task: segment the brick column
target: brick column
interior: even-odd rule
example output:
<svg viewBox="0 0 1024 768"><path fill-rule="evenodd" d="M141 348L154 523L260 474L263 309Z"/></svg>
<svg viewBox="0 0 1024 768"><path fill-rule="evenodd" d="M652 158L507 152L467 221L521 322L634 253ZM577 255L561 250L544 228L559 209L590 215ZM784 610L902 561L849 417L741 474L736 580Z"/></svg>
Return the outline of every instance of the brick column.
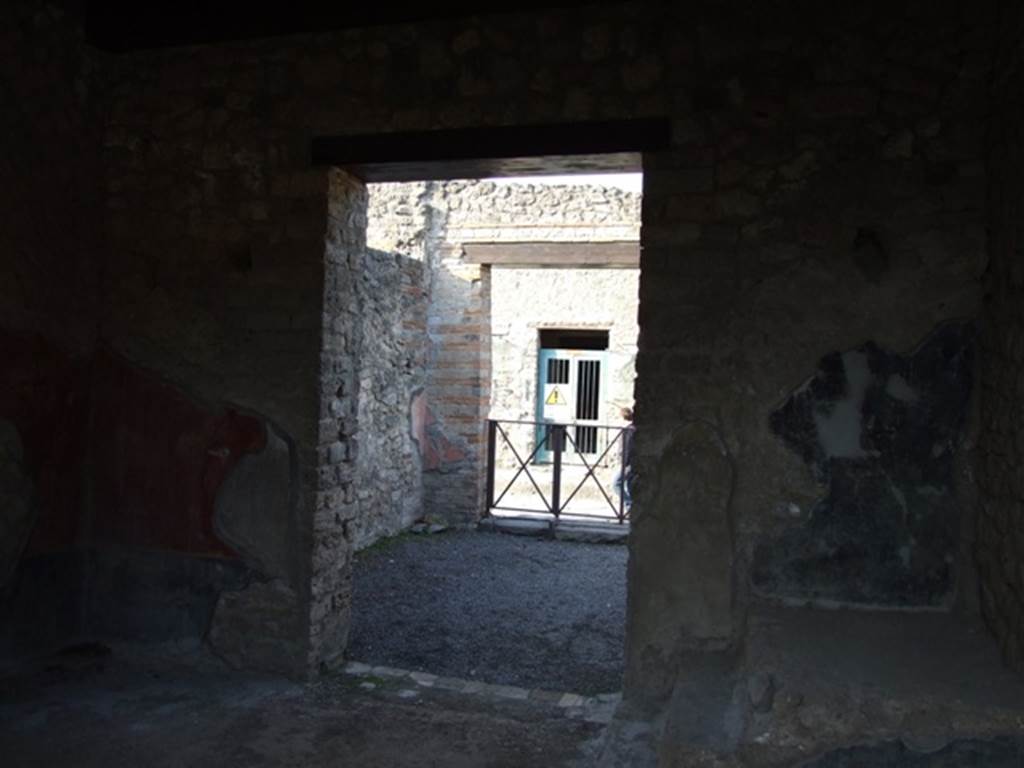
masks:
<svg viewBox="0 0 1024 768"><path fill-rule="evenodd" d="M423 454L425 511L429 515L457 524L476 521L481 511L485 465L485 424L490 399L490 271L488 267L463 262L461 248L453 247L440 251L440 263L433 273L432 297L428 317L427 408Z"/></svg>

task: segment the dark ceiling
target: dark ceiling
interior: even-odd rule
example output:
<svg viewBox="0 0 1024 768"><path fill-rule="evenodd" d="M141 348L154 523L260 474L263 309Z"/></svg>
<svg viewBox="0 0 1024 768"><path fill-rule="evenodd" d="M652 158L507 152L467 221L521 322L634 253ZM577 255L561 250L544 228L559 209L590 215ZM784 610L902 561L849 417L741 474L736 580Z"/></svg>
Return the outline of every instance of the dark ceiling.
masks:
<svg viewBox="0 0 1024 768"><path fill-rule="evenodd" d="M427 2L396 2L385 0L339 1L331 4L301 0L285 3L266 4L236 0L148 0L85 0L87 39L96 47L115 52L269 37L403 23L412 23L468 16L537 11L551 8L606 4L610 0L485 0L474 5L443 0Z"/></svg>

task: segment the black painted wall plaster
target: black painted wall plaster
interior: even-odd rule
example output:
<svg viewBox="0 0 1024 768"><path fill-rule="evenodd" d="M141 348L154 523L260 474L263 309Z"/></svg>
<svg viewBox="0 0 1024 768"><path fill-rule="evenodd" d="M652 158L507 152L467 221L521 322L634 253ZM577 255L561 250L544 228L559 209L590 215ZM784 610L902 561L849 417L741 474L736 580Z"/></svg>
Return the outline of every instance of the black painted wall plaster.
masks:
<svg viewBox="0 0 1024 768"><path fill-rule="evenodd" d="M933 606L942 604L953 589L953 567L960 513L953 492L953 464L965 420L972 384L974 329L970 324L950 323L935 330L909 357L902 357L870 342L846 353L833 352L822 358L817 373L788 398L771 416L771 430L806 461L829 490L800 524L779 534L755 548L751 577L756 591L767 596L890 606Z"/></svg>

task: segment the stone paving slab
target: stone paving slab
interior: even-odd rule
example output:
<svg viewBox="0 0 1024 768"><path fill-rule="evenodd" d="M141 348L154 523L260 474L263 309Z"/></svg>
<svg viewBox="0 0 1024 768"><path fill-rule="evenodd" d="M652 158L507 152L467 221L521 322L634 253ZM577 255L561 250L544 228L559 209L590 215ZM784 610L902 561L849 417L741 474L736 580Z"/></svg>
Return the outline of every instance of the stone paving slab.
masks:
<svg viewBox="0 0 1024 768"><path fill-rule="evenodd" d="M620 525L616 522L590 522L562 520L555 522L551 520L493 516L485 518L479 522L478 529L485 531L492 531L514 535L540 537L552 537L558 540L585 543L625 544L631 531L628 522Z"/></svg>
<svg viewBox="0 0 1024 768"><path fill-rule="evenodd" d="M345 675L366 680L377 678L378 683L385 684L380 678L388 678L396 686L410 685L425 689L440 689L470 696L477 696L484 700L505 700L532 701L559 709L568 717L598 724L610 723L621 700L621 694L602 694L595 696L585 696L577 693L539 689L528 689L516 686L488 684L481 681L439 676L417 671L370 665L352 660L342 670ZM405 689L406 695L401 698L413 698L410 692L416 689Z"/></svg>
<svg viewBox="0 0 1024 768"><path fill-rule="evenodd" d="M554 527L554 537L559 540L586 543L617 544L625 544L629 538L630 528L628 523L620 525L616 523L594 524L561 522Z"/></svg>
<svg viewBox="0 0 1024 768"><path fill-rule="evenodd" d="M70 665L60 656L44 659L0 681L0 766L75 766L79 768L217 766L280 766L284 768L422 768L427 765L454 768L501 767L582 768L592 766L603 742L604 725L588 721L583 714L537 701L504 699L487 693L485 684L471 680L461 693L416 683L407 671L364 664L349 666L359 674L327 674L311 684L298 683L278 676L232 670L202 649L173 656L117 645L102 665ZM434 677L437 683L449 684L448 678Z"/></svg>
<svg viewBox="0 0 1024 768"><path fill-rule="evenodd" d="M478 529L486 531L494 531L514 535L543 537L550 536L552 532L551 522L547 520L541 520L510 518L486 517L479 522Z"/></svg>

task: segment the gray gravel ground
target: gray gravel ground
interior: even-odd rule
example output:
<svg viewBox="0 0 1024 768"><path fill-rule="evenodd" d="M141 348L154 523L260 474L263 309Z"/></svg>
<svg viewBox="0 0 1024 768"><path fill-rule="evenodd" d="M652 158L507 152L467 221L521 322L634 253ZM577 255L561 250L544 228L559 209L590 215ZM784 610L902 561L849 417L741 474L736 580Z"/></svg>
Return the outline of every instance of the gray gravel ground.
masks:
<svg viewBox="0 0 1024 768"><path fill-rule="evenodd" d="M356 556L353 622L348 657L361 662L510 685L594 694L622 689L627 547L619 545L596 545L478 532L450 532L441 534L398 537Z"/></svg>

